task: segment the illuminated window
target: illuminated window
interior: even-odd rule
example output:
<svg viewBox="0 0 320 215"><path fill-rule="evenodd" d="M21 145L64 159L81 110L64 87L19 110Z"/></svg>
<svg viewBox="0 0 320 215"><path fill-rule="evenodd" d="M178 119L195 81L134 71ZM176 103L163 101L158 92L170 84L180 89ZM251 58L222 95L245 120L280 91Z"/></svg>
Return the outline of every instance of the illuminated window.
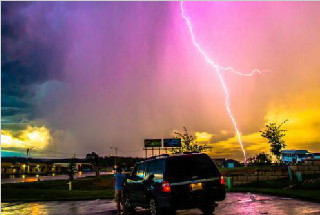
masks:
<svg viewBox="0 0 320 215"><path fill-rule="evenodd" d="M136 176L142 179L144 178L144 176L145 164L139 164L141 165L137 166Z"/></svg>
<svg viewBox="0 0 320 215"><path fill-rule="evenodd" d="M146 176L147 177L153 174L154 175L156 180L158 179L159 180L163 179L164 162L164 160L162 160L158 159L160 160L155 160L147 163Z"/></svg>

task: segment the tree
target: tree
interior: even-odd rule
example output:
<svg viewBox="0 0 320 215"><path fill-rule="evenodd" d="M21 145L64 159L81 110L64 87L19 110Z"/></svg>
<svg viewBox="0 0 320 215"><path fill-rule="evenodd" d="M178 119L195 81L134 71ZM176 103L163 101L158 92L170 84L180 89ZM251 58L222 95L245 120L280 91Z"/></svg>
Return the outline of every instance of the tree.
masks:
<svg viewBox="0 0 320 215"><path fill-rule="evenodd" d="M187 152L204 152L209 150L210 148L205 144L201 144L197 143L195 136L191 134L189 134L186 127L183 127L184 131L184 133L182 133L178 131L174 131L174 137L177 138L181 138L181 149L172 149L171 151L172 153Z"/></svg>
<svg viewBox="0 0 320 215"><path fill-rule="evenodd" d="M272 154L276 156L277 160L280 161L280 158L282 149L286 147L286 144L284 139L285 133L288 130L281 129L284 123L285 123L289 120L285 120L281 123L271 123L267 125L266 125L265 129L261 130L261 136L267 139L268 139L268 143L270 143L271 148L270 150Z"/></svg>
<svg viewBox="0 0 320 215"><path fill-rule="evenodd" d="M97 161L98 158L99 160L99 155L97 153L93 152L86 155L86 160L87 160L93 164Z"/></svg>
<svg viewBox="0 0 320 215"><path fill-rule="evenodd" d="M260 153L255 156L249 158L248 161L251 164L259 165L263 165L270 164L271 162L271 160L270 155L266 154L263 152L261 153Z"/></svg>

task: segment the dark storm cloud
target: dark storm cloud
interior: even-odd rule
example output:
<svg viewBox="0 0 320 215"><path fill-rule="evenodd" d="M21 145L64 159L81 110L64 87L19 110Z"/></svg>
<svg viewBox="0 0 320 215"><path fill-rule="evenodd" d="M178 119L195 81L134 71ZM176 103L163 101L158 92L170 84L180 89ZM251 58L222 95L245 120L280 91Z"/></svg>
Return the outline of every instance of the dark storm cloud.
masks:
<svg viewBox="0 0 320 215"><path fill-rule="evenodd" d="M1 10L2 12L2 22L1 26L2 30L2 48L1 53L2 57L1 74L2 107L1 111L2 115L2 124L5 128L9 116L11 122L19 123L26 116L31 119L38 117L36 109L37 107L33 104L32 100L34 93L31 89L32 85L42 83L52 79L60 79L63 65L63 61L64 45L58 46L58 43L62 44L63 38L63 34L52 34L56 27L63 29L63 22L54 22L54 27L52 24L53 17L50 17L50 11L54 10L51 3L47 4L43 7L43 11L36 8L36 2L3 2ZM30 11L39 14L39 20L34 20ZM55 42L48 43L48 40L39 38L38 35L45 38L54 35L49 39Z"/></svg>
<svg viewBox="0 0 320 215"><path fill-rule="evenodd" d="M7 2L2 5L2 104L2 125L6 130L17 131L42 120L50 130L55 147L79 151L94 150L102 149L100 143L106 139L105 132L107 126L113 128L107 133L114 133L115 129L120 135L126 127L118 116L123 111L121 118L125 119L127 115L125 108L130 104L135 104L139 100L140 106L145 106L140 100L146 96L146 90L155 91L154 83L159 71L159 65L160 59L159 52L163 52L166 39L167 24L170 20L170 11L167 4L159 3L85 3L49 2L13 3ZM125 142L130 143L133 136L138 136L135 132L127 135ZM115 134L110 141L112 145L125 140L117 140ZM84 117L89 117L88 121L83 121ZM90 129L84 131L90 124ZM136 107L131 110L135 113ZM102 118L104 123L100 124Z"/></svg>

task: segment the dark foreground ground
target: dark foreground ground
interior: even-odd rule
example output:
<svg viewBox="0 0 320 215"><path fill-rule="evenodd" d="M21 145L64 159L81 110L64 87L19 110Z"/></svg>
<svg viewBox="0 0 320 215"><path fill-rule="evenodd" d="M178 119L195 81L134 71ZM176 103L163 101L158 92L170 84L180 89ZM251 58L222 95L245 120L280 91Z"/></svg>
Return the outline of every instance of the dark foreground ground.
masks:
<svg viewBox="0 0 320 215"><path fill-rule="evenodd" d="M293 199L271 196L261 194L239 193L228 193L225 201L221 202L216 210L215 215L258 215L262 214L275 215L320 215L320 203L309 202ZM75 214L84 215L110 215L114 214L114 208L115 206L112 200L92 200L90 201L53 201L45 202L23 203L2 203L1 215L6 215L77 215ZM177 215L197 215L202 213L198 210L194 209L195 210L178 211ZM140 209L136 215L147 215L149 211Z"/></svg>

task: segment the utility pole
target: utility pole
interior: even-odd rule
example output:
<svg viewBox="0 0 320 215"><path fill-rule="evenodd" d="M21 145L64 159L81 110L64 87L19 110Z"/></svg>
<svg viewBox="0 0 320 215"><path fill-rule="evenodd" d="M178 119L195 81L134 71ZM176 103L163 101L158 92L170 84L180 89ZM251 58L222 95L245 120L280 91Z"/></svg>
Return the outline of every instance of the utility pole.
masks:
<svg viewBox="0 0 320 215"><path fill-rule="evenodd" d="M118 148L116 147L112 147L110 148L115 150L115 166L117 166L117 154Z"/></svg>
<svg viewBox="0 0 320 215"><path fill-rule="evenodd" d="M29 155L31 151L32 150L36 147L29 147L31 148L27 148L27 158L29 158Z"/></svg>

